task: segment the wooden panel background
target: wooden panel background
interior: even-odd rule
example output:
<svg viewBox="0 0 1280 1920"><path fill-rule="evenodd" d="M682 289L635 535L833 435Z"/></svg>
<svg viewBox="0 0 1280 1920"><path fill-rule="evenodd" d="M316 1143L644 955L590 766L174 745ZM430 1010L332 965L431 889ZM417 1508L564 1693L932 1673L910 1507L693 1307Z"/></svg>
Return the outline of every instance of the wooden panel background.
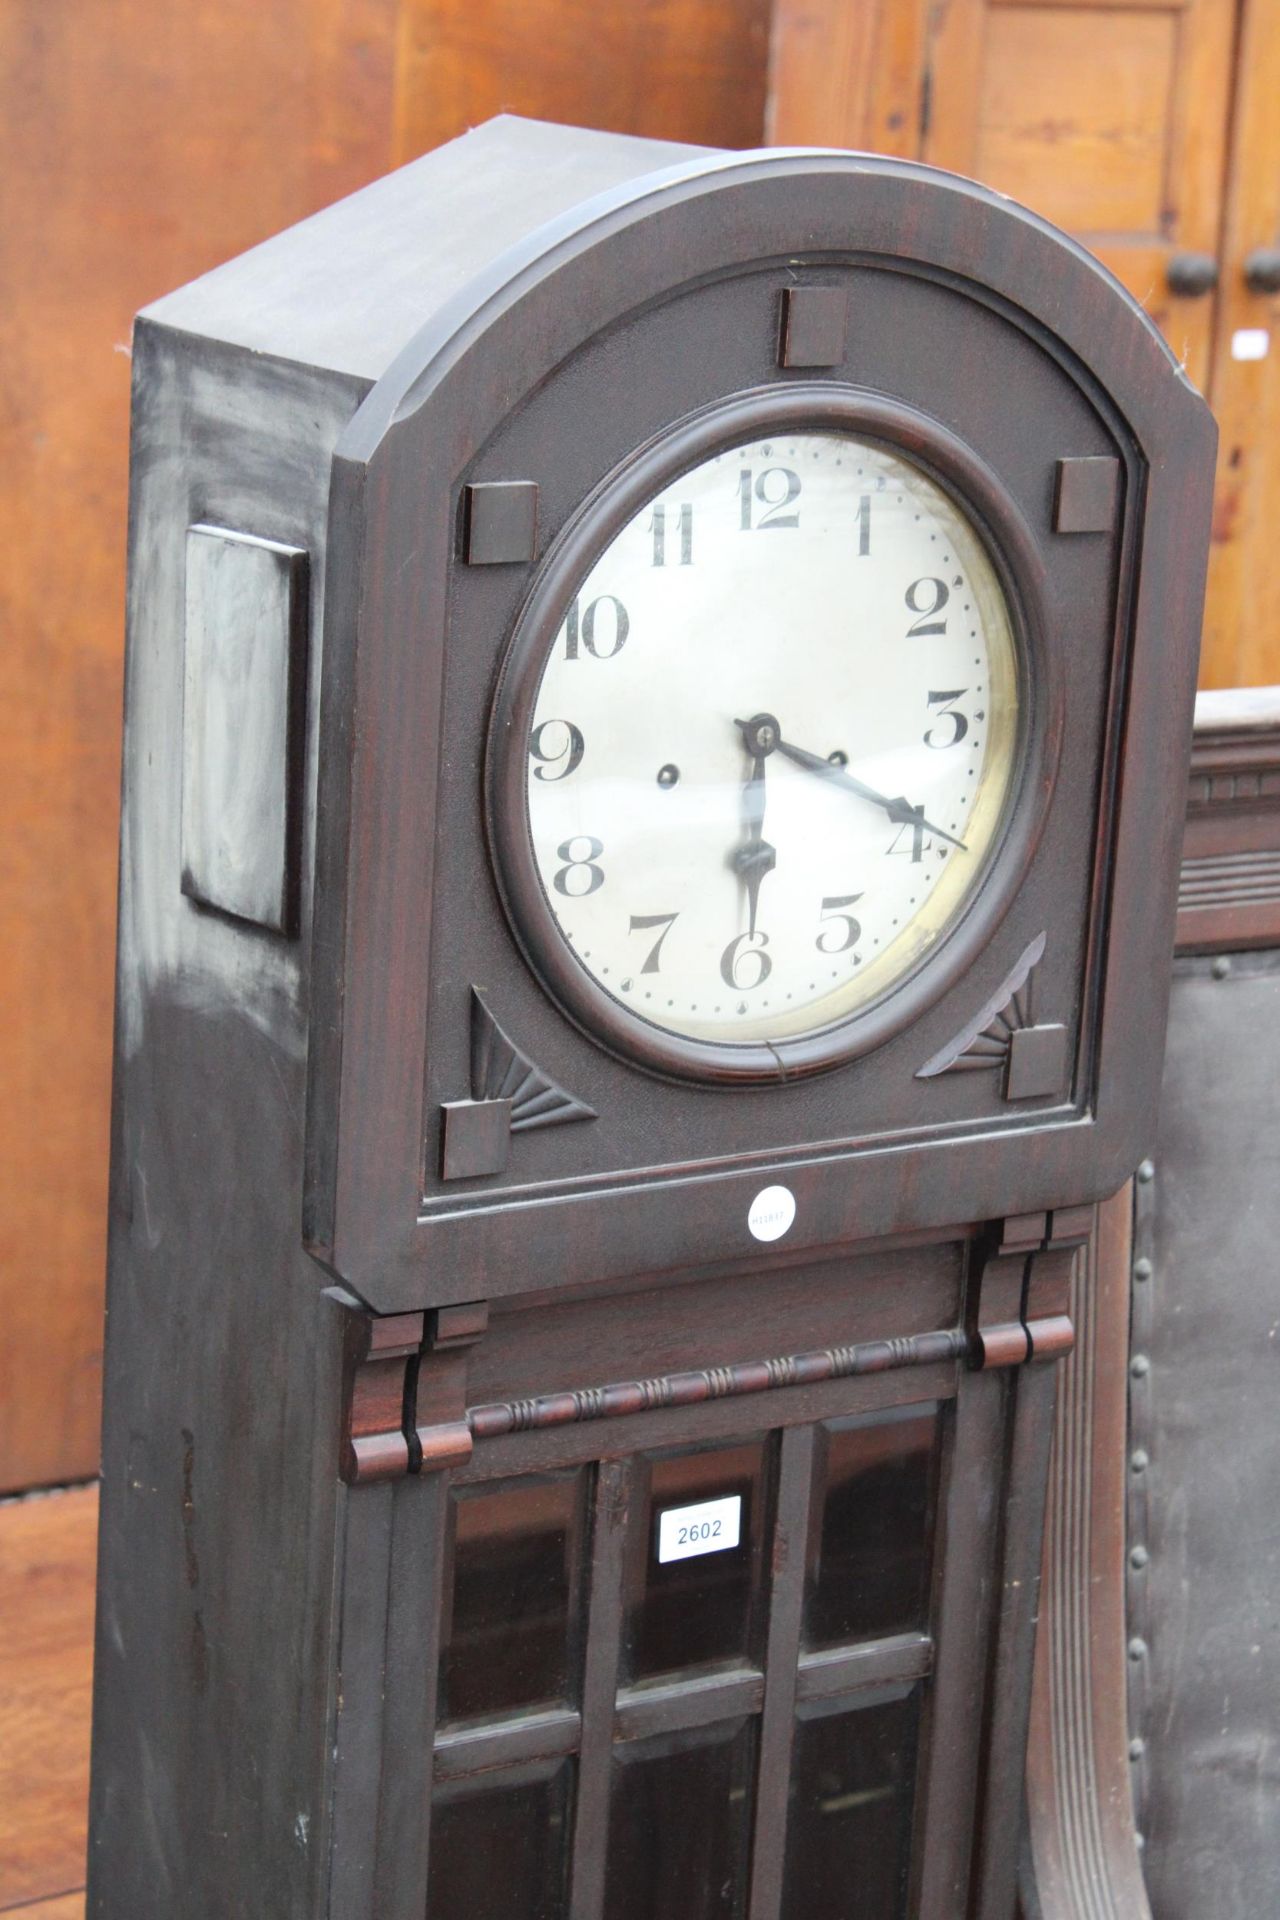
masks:
<svg viewBox="0 0 1280 1920"><path fill-rule="evenodd" d="M0 1506L0 1816L0 1914L17 1908L26 1920L35 1920L31 1903L50 1899L49 1919L56 1917L82 1915L86 1834L97 1489L81 1488Z"/></svg>
<svg viewBox="0 0 1280 1920"><path fill-rule="evenodd" d="M597 0L402 0L399 37L396 143L403 159L426 150L502 110L623 133L732 147L759 145L764 121L770 0L627 0L627 4Z"/></svg>

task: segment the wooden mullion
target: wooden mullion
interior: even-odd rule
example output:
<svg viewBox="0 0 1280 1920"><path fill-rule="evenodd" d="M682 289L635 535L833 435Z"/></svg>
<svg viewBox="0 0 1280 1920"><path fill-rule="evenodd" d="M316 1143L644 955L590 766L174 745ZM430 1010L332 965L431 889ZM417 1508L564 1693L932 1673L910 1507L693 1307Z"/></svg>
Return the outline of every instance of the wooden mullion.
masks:
<svg viewBox="0 0 1280 1920"><path fill-rule="evenodd" d="M1000 1602L974 1912L980 1920L998 1920L1013 1910L1017 1877L1019 1833L1030 1704L1030 1680L1036 1628L1043 1547L1046 1490L1058 1375L1054 1363L1021 1368L1016 1380L1001 1569Z"/></svg>
<svg viewBox="0 0 1280 1920"><path fill-rule="evenodd" d="M1006 1375L987 1371L966 1376L957 1403L935 1545L935 1656L921 1739L921 1777L915 1823L916 1920L951 1920L967 1910L974 1813L974 1794L985 1690L990 1599L996 1572L996 1542L999 1502L991 1496L1002 1472Z"/></svg>
<svg viewBox="0 0 1280 1920"><path fill-rule="evenodd" d="M688 1730L761 1712L765 1689L764 1675L755 1669L739 1669L656 1686L626 1690L617 1697L615 1731L618 1739L629 1740Z"/></svg>
<svg viewBox="0 0 1280 1920"><path fill-rule="evenodd" d="M452 1728L435 1739L434 1778L438 1781L451 1780L501 1767L566 1756L578 1750L582 1717L574 1709L554 1709L485 1725Z"/></svg>
<svg viewBox="0 0 1280 1920"><path fill-rule="evenodd" d="M343 1557L340 1591L337 1722L333 1738L333 1788L328 1914L351 1920L373 1920L379 1782L384 1735L386 1644L392 1549L393 1488L387 1483L350 1490L345 1501Z"/></svg>
<svg viewBox="0 0 1280 1920"><path fill-rule="evenodd" d="M624 1561L631 1505L632 1464L628 1459L602 1461L597 1471L592 1546L592 1576L582 1695L582 1719L569 1910L570 1920L602 1920L615 1705L621 1636Z"/></svg>
<svg viewBox="0 0 1280 1920"><path fill-rule="evenodd" d="M933 1668L933 1642L928 1634L908 1633L877 1641L802 1656L797 1677L797 1698L802 1701L829 1699L870 1687L880 1687L902 1681L910 1682L926 1677Z"/></svg>
<svg viewBox="0 0 1280 1920"><path fill-rule="evenodd" d="M419 1920L425 1909L430 1816L431 1758L436 1711L441 1636L447 1617L446 1566L449 1496L447 1473L405 1478L394 1488L391 1575L387 1631L387 1671L396 1677L387 1690L384 1707L374 1911L379 1920Z"/></svg>
<svg viewBox="0 0 1280 1920"><path fill-rule="evenodd" d="M765 1696L761 1727L752 1848L749 1920L778 1920L781 1902L785 1841L785 1810L788 1804L791 1767L816 1435L812 1425L790 1429L782 1435L765 1676Z"/></svg>

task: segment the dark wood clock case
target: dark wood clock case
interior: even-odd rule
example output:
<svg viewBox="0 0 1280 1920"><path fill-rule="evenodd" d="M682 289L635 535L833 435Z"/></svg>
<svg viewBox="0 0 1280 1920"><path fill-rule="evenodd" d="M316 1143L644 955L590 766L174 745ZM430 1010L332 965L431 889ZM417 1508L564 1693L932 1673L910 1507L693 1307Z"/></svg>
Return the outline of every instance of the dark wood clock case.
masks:
<svg viewBox="0 0 1280 1920"><path fill-rule="evenodd" d="M648 181L535 237L528 253L423 330L362 408L335 451L330 530L331 603L322 730L313 1041L308 1109L308 1240L333 1269L383 1312L438 1299L483 1276L488 1295L750 1252L744 1217L763 1170L787 1166L800 1206L791 1245L815 1246L999 1213L1016 1183L1024 1209L1093 1200L1132 1170L1149 1128L1165 1007L1155 978L1170 938L1178 821L1163 799L1187 749L1193 670L1183 569L1200 561L1206 417L1154 334L1087 256L993 195L887 162L779 155L698 161L667 183ZM509 637L542 567L568 581L635 499L635 468L689 464L694 449L785 420L859 424L920 456L978 509L1018 609L1030 668L1028 766L995 871L938 959L870 1019L884 1043L845 1070L723 1096L712 1064L699 1090L644 1076L574 1027L528 964L495 885L482 801L490 708ZM530 1066L594 1110L590 1125L523 1127L503 1170L478 1186L442 1180L446 1106L491 1093L472 1073L474 989ZM1023 1024L1066 1028L1057 1081L1011 1101L1002 1070L920 1073L992 1003L1002 1012L1017 985ZM783 307L810 290L842 293L845 326L827 367L788 366ZM513 483L538 493L521 558L489 559L463 515Z"/></svg>
<svg viewBox="0 0 1280 1920"><path fill-rule="evenodd" d="M1137 308L1083 251L996 194L919 166L840 153L703 154L503 120L457 143L150 309L136 335L131 592L90 1914L543 1920L841 1919L854 1884L865 1920L1011 1914L1055 1358L1070 1350L1069 1279L1095 1213L1150 1146L1164 1035L1213 450L1212 421ZM896 444L959 496L982 530L1013 607L1024 665L1022 773L997 852L961 923L844 1050L800 1042L766 1084L710 1057L649 1058L531 937L515 808L528 626L656 476L745 434L827 422ZM663 1510L740 1498L740 1546L668 1566L652 1550ZM756 1196L777 1185L795 1198L794 1225L768 1245L748 1225Z"/></svg>

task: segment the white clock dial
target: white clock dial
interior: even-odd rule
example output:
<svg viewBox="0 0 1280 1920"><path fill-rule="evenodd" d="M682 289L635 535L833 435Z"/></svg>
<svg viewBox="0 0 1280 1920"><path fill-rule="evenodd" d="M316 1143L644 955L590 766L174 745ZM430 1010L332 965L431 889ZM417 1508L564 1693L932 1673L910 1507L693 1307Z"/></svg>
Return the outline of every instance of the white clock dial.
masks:
<svg viewBox="0 0 1280 1920"><path fill-rule="evenodd" d="M1019 678L1009 610L986 550L966 515L931 477L886 446L836 431L796 431L732 447L685 473L644 506L600 554L568 607L542 669L528 745L528 818L537 872L560 934L577 961L617 1003L653 1026L703 1042L762 1043L805 1035L844 1020L913 970L961 911L1001 827L1014 770Z"/></svg>

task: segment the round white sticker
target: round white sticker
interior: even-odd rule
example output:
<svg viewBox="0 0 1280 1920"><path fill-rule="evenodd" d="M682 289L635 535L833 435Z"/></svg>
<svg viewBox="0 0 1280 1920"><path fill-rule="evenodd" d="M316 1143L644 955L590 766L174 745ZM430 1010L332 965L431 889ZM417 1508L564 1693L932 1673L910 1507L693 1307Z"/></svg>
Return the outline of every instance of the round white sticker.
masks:
<svg viewBox="0 0 1280 1920"><path fill-rule="evenodd" d="M784 1235L792 1225L796 1212L796 1202L793 1193L785 1186L775 1185L762 1190L754 1199L748 1212L747 1221L750 1232L757 1240L768 1242L776 1240Z"/></svg>

